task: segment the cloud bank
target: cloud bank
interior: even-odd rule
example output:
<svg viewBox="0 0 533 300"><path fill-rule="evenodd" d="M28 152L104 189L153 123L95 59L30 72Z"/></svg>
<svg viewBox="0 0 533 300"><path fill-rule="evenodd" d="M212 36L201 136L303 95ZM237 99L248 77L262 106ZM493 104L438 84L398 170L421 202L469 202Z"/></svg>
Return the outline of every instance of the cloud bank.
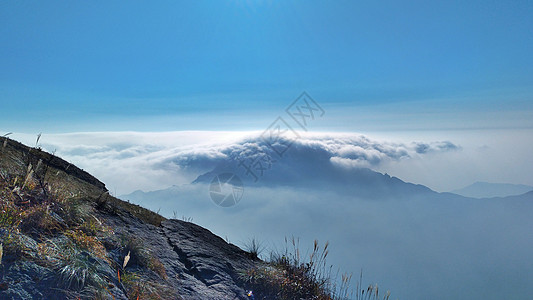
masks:
<svg viewBox="0 0 533 300"><path fill-rule="evenodd" d="M191 182L201 175L224 163L256 158L256 156L269 156L271 169L280 171L305 169L318 164L348 169L365 167L377 168L387 162L408 160L430 154L458 151L461 147L449 141L436 141L404 143L373 139L365 135L345 133L300 133L300 138L294 140L287 152L280 156L262 139L261 132L174 132L152 133L127 132L105 133L80 133L44 135L41 141L43 148L52 151L92 173L106 183L111 191L118 190L118 194L125 194L137 189L154 190ZM27 135L19 135L19 139L31 144L34 137Z"/></svg>
<svg viewBox="0 0 533 300"><path fill-rule="evenodd" d="M128 199L154 210L159 210L168 217L184 216L237 244L255 235L274 249L286 235L302 237L302 248L312 245L313 238L331 242L331 263L357 275L363 269L364 283L377 282L383 288L391 290L394 298L447 299L520 299L533 291L527 280L532 267L531 240L524 238L533 224L531 198L521 201L446 199L424 197L409 199L387 199L376 201L330 187L310 189L288 185L271 187L264 185L246 186L243 199L237 206L225 209L215 205L209 198L207 184L186 184L224 162L261 155L276 156L260 137L261 133L175 132L171 133L103 133L52 135L42 137L43 147L52 150L95 175L106 183L112 192L117 187L116 194L124 194L138 189L157 190L176 184L173 188L146 194L137 191ZM497 166L498 172L504 172L495 157L512 167L503 155L494 156L494 144L482 152L471 152L472 147L456 140L431 138L394 141L357 134L331 133L310 133L301 135L281 157L277 157L268 173L297 179L333 169L339 172L367 167L385 172L392 166L402 166L421 178L430 177L438 178L453 164L458 164L459 171L447 172L456 177L477 167L474 159L491 152L485 167ZM510 139L504 144L516 148L516 141ZM26 143L32 144L34 137L28 136Z"/></svg>

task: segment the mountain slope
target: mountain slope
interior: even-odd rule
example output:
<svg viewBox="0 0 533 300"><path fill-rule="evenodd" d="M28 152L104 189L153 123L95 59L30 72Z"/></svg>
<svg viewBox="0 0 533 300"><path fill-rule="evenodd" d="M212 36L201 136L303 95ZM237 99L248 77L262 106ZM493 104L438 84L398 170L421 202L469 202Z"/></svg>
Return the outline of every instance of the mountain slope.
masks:
<svg viewBox="0 0 533 300"><path fill-rule="evenodd" d="M0 299L247 299L244 283L239 279L239 273L262 263L246 252L216 236L206 229L188 222L166 219L146 209L109 196L104 184L85 172L59 158L35 148L28 147L3 137L0 141L0 182L1 192L0 239L2 247L0 253Z"/></svg>

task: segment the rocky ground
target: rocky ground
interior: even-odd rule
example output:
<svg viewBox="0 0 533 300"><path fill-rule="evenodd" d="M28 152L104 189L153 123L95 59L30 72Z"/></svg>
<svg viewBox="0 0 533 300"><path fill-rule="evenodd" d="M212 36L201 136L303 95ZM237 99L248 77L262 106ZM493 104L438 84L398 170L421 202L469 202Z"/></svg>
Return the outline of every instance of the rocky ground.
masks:
<svg viewBox="0 0 533 300"><path fill-rule="evenodd" d="M252 255L225 241L208 230L192 223L178 220L168 220L143 208L109 196L104 184L86 172L53 155L4 138L0 142L1 199L0 234L2 249L0 253L0 299L248 299L244 281L240 279L243 273L263 263Z"/></svg>

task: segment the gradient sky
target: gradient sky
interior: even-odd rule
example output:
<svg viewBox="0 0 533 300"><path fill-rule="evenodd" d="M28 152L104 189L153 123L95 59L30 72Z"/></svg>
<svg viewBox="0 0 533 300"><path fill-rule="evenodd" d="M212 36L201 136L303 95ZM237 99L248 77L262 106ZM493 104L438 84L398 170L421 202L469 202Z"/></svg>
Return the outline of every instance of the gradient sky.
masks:
<svg viewBox="0 0 533 300"><path fill-rule="evenodd" d="M533 2L526 1L229 1L172 1L153 3L129 1L127 5L118 2L102 1L81 2L67 1L35 2L15 1L0 3L0 128L5 131L32 132L59 132L111 130L262 130L304 89L327 110L326 118L313 129L338 131L491 128L533 128Z"/></svg>

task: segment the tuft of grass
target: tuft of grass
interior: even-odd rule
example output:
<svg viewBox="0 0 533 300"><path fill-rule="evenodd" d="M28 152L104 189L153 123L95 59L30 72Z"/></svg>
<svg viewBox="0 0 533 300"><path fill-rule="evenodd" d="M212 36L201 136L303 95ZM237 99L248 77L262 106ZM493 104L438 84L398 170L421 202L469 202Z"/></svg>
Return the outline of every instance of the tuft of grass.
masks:
<svg viewBox="0 0 533 300"><path fill-rule="evenodd" d="M90 236L107 236L110 234L112 234L113 230L109 227L104 224L97 218L93 215L92 214L88 214L88 216L85 222L78 226L78 228L86 234Z"/></svg>
<svg viewBox="0 0 533 300"><path fill-rule="evenodd" d="M93 236L89 236L80 230L69 230L65 232L65 235L71 239L79 249L85 250L91 253L97 257L102 259L107 260L107 254L106 250L101 241L97 238Z"/></svg>
<svg viewBox="0 0 533 300"><path fill-rule="evenodd" d="M318 246L318 241L315 241L313 251L309 256L309 259L304 261L301 256L298 239L292 238L289 245L287 238L286 243L285 251L279 252L272 252L270 260L268 264L250 269L241 274L241 279L249 285L249 289L254 291L255 294L263 298L288 299L308 299L327 300L334 299L331 295L329 288L331 283L329 278L330 272L326 273L326 258L328 254L328 243L322 248Z"/></svg>
<svg viewBox="0 0 533 300"><path fill-rule="evenodd" d="M85 226L85 225L89 219L90 213L89 213L92 209L87 203L87 201L79 198L70 198L61 200L61 206L60 213L61 215L69 226Z"/></svg>
<svg viewBox="0 0 533 300"><path fill-rule="evenodd" d="M25 217L21 222L20 227L23 232L35 234L45 233L46 234L53 234L61 231L66 227L57 216L50 208L51 207L43 205L41 206L36 206L30 209Z"/></svg>
<svg viewBox="0 0 533 300"><path fill-rule="evenodd" d="M155 256L151 256L147 267L154 272L160 277L165 280L168 279L168 274L167 276L166 270L162 262Z"/></svg>
<svg viewBox="0 0 533 300"><path fill-rule="evenodd" d="M105 285L105 280L99 273L99 263L86 252L81 252L71 256L69 260L59 269L60 281L61 286L67 289L82 290L84 287L89 285L95 287L100 288Z"/></svg>
<svg viewBox="0 0 533 300"><path fill-rule="evenodd" d="M51 266L56 266L69 259L69 258L75 251L72 245L68 245L63 241L54 240L50 239L47 239L37 244L37 250L38 256L41 260L41 264Z"/></svg>
<svg viewBox="0 0 533 300"><path fill-rule="evenodd" d="M327 264L327 259L329 252L329 246L327 242L322 246L315 239L312 250L306 255L300 250L299 239L293 238L285 240L285 247L283 251L271 251L270 259L267 263L242 271L239 277L245 284L246 288L252 291L259 299L306 299L329 300L340 300L353 299L354 293L350 290L352 274L343 274L338 282L338 273L332 273L332 266ZM391 292L387 292L382 298L376 285L372 285L366 290L360 290L360 282L355 295L365 296L356 300L388 300Z"/></svg>
<svg viewBox="0 0 533 300"><path fill-rule="evenodd" d="M188 217L184 215L183 215L181 219L182 221L189 222L189 223L193 222L193 217Z"/></svg>
<svg viewBox="0 0 533 300"><path fill-rule="evenodd" d="M390 291L386 291L385 294L380 294L380 290L379 289L378 284L370 284L366 289L362 288L362 271L361 271L359 280L357 284L356 291L356 295L355 299L358 300L389 300L391 293Z"/></svg>
<svg viewBox="0 0 533 300"><path fill-rule="evenodd" d="M23 257L28 250L23 240L22 234L15 231L7 231L0 233L0 237L2 240L3 247L2 256L4 260L17 260Z"/></svg>
<svg viewBox="0 0 533 300"><path fill-rule="evenodd" d="M128 251L127 252L129 256L128 262L131 265L138 265L149 269L154 272L162 278L167 280L167 275L164 266L154 253L144 245L141 239L129 236L123 236L122 241L124 252ZM124 268L128 265L124 262Z"/></svg>
<svg viewBox="0 0 533 300"><path fill-rule="evenodd" d="M125 253L130 254L130 259L127 260L131 262L130 266L132 264L146 265L145 259L149 257L147 248L146 250L143 243L140 239L132 236L127 235L123 235L121 238L121 243Z"/></svg>
<svg viewBox="0 0 533 300"><path fill-rule="evenodd" d="M124 272L122 275L122 283L126 290L128 299L134 300L147 299L161 300L166 299L182 299L176 292L169 288L157 282L150 280L144 280L140 274L133 272Z"/></svg>
<svg viewBox="0 0 533 300"><path fill-rule="evenodd" d="M16 206L15 206L13 202L9 201L0 201L0 228L9 229L13 229L18 227L24 218L23 210Z"/></svg>
<svg viewBox="0 0 533 300"><path fill-rule="evenodd" d="M262 254L266 247L257 238L253 237L244 243L244 249L249 255L252 259L259 259L260 255Z"/></svg>

